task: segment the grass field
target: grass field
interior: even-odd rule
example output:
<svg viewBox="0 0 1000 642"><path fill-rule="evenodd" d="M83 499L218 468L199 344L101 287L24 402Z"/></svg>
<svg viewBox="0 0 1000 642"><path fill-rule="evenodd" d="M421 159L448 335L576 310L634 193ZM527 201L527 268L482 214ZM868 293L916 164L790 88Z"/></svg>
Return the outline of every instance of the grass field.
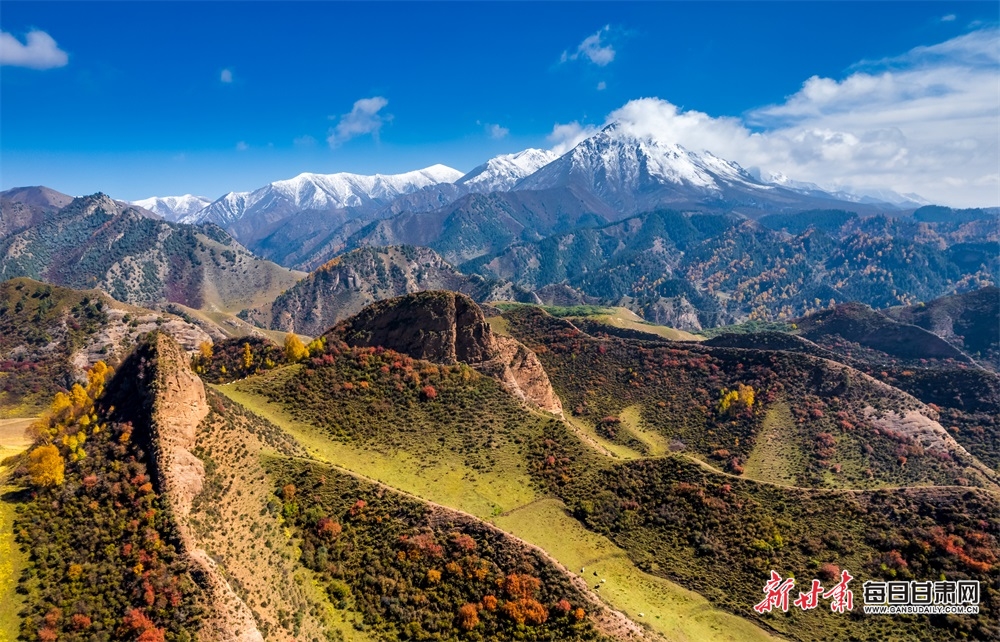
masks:
<svg viewBox="0 0 1000 642"><path fill-rule="evenodd" d="M590 315L589 319L615 327L638 331L656 335L672 341L704 341L705 337L680 330L647 322L638 315L627 308L616 307L606 314Z"/></svg>
<svg viewBox="0 0 1000 642"><path fill-rule="evenodd" d="M794 485L798 476L804 472L802 447L798 442L796 424L788 403L783 401L775 403L767 409L761 431L744 467L744 477L756 480L788 485Z"/></svg>
<svg viewBox="0 0 1000 642"><path fill-rule="evenodd" d="M570 416L566 416L569 425L581 440L599 452L607 456L626 460L637 459L644 457L642 453L626 445L613 442L598 434L594 426L582 419Z"/></svg>
<svg viewBox="0 0 1000 642"><path fill-rule="evenodd" d="M214 387L218 391L255 413L288 431L316 460L341 466L362 475L429 500L485 518L534 501L537 497L528 474L512 460L516 453L496 453L498 464L495 470L476 470L463 464L458 458L429 457L399 450L388 452L331 439L318 427L295 420L278 405L250 392L242 381L233 384ZM281 376L287 373L277 372L260 376Z"/></svg>
<svg viewBox="0 0 1000 642"><path fill-rule="evenodd" d="M317 460L330 463L413 495L487 519L506 531L546 550L563 565L575 571L588 566L587 579L593 586L607 580L597 592L614 609L621 610L671 641L704 640L770 640L768 633L745 620L712 607L706 599L670 581L643 573L628 558L626 552L604 537L591 532L566 512L562 501L540 495L517 459L518 453L498 453L496 465L488 470L473 470L463 465L459 458L426 458L398 450L390 453L330 439L321 428L294 419L278 405L251 391L260 377L289 376L290 368L227 385L213 387L225 396L286 430ZM642 455L629 448L603 440L591 427L580 425L581 438L622 458L635 459ZM662 438L643 430L636 407L627 412L623 423L647 439L651 449L665 449Z"/></svg>
<svg viewBox="0 0 1000 642"><path fill-rule="evenodd" d="M625 407L619 414L622 426L646 446L649 456L662 456L668 452L668 446L667 441L662 434L647 429L643 424L641 413L642 408L639 404Z"/></svg>
<svg viewBox="0 0 1000 642"><path fill-rule="evenodd" d="M556 499L544 499L501 516L493 520L501 528L544 549L575 573L585 568L582 576L609 605L664 636L668 640L679 642L711 640L741 642L775 639L764 630L743 619L713 608L705 598L670 581L641 572L629 559L625 552L605 537L587 530L567 512L562 502Z"/></svg>
<svg viewBox="0 0 1000 642"><path fill-rule="evenodd" d="M6 483L11 470L0 463L0 642L12 642L17 638L19 627L18 612L23 601L22 597L15 592L16 585L25 561L23 556L15 542L13 529L14 505L6 499L7 494L17 490ZM34 418L0 419L0 461L24 451L30 445L30 441L24 433Z"/></svg>

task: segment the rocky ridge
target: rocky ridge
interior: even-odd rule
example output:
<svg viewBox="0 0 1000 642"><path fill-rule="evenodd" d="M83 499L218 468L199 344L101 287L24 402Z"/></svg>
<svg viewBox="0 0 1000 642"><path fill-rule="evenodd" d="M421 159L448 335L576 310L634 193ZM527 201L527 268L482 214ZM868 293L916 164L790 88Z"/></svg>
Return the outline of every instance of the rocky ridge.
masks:
<svg viewBox="0 0 1000 642"><path fill-rule="evenodd" d="M411 294L375 303L349 319L340 322L331 332L352 346L380 346L431 362L447 364L466 363L481 372L496 379L512 394L544 410L559 415L563 414L561 403L552 388L546 373L535 353L515 339L494 334L481 309L471 298L459 293L440 291L430 291Z"/></svg>

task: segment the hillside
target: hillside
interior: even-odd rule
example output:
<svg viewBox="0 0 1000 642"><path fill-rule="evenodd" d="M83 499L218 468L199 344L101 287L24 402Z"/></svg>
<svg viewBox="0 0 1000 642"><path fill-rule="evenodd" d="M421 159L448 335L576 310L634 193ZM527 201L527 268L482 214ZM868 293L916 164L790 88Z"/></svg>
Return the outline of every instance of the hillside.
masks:
<svg viewBox="0 0 1000 642"><path fill-rule="evenodd" d="M305 459L306 451L281 429L208 392L186 364L187 358L173 339L161 333L147 336L111 379L101 363L92 370L82 397L58 397L38 434L42 436L16 473L15 483L36 490L3 497L21 505L13 527L30 560L21 582L27 616L21 623L23 636L79 635L78 631L142 639L283 640L314 638L369 640L431 635L444 640L466 639L469 630L493 640L620 640L638 627L602 606L583 584L541 552L474 518L391 490L318 461ZM101 525L127 521L132 512L138 517L122 530ZM89 503L86 519L70 517ZM36 459L48 462L44 470L27 463ZM50 546L64 550L57 558L49 554ZM246 546L249 541L267 541L267 546Z"/></svg>
<svg viewBox="0 0 1000 642"><path fill-rule="evenodd" d="M81 289L98 287L122 302L145 304L166 301L183 304L192 308L211 308L233 313L269 300L298 281L303 275L256 258L218 228L206 227L199 228L165 222L133 207L117 202L102 194L78 198L32 227L0 238L0 278L26 276L59 285Z"/></svg>
<svg viewBox="0 0 1000 642"><path fill-rule="evenodd" d="M867 488L930 483L946 485L971 483L991 487L996 483L995 472L975 459L936 421L936 413L912 397L847 366L803 353L757 348L729 348L685 343L590 337L571 324L529 307L517 307L504 314L510 332L537 353L565 407L572 410L573 422L588 433L641 454L682 451L730 472L742 473L747 463L769 455L772 448L781 449L787 474L796 486ZM770 412L782 405L791 406L791 424L779 427L772 442L764 427Z"/></svg>
<svg viewBox="0 0 1000 642"><path fill-rule="evenodd" d="M499 300L538 301L530 293L505 282L459 272L433 251L426 248L401 246L381 248L362 248L334 258L281 294L272 302L245 312L240 316L265 328L316 336L323 333L341 320L360 312L365 306L379 300L426 290L447 290L464 293L477 301Z"/></svg>
<svg viewBox="0 0 1000 642"><path fill-rule="evenodd" d="M329 334L354 347L378 347L391 349L414 358L449 365L464 363L494 378L511 394L549 412L561 415L562 408L536 355L512 337L494 334L481 309L468 297L453 292L429 291L386 300L369 306L357 315L339 323Z"/></svg>
<svg viewBox="0 0 1000 642"><path fill-rule="evenodd" d="M973 223L962 226L945 223L920 223L881 216L862 218L853 213L824 211L765 217L755 223L729 214L691 213L663 210L637 215L619 222L583 227L542 239L509 242L505 248L460 265L461 270L504 279L534 291L552 284L566 284L605 304L624 305L651 321L691 330L745 320L787 320L835 302L857 301L879 308L912 303L995 283L1000 265L995 229ZM421 240L434 247L433 239Z"/></svg>
<svg viewBox="0 0 1000 642"><path fill-rule="evenodd" d="M0 192L0 237L16 233L40 223L48 216L68 205L73 199L69 196L43 186L16 188Z"/></svg>
<svg viewBox="0 0 1000 642"><path fill-rule="evenodd" d="M406 335L420 331L417 316L407 316L390 332L384 302L350 322L368 347L345 347L332 336L300 366L278 368L217 389L295 435L312 455L442 503L485 515L569 559L563 541L584 537L575 530L583 524L611 548L582 562L609 604L635 604L649 598L640 589L649 579L674 580L702 592L713 605L746 616L789 637L804 640L879 639L893 633L912 639L992 638L992 619L845 619L825 609L779 617L753 615L751 610L770 569L827 580L846 567L859 579L933 576L987 578L998 556L994 493L952 484L990 484L988 474L932 421L919 401L839 364L782 349L754 350L588 337L568 323L521 305L503 314L509 330L535 350L567 408L579 400L583 410L566 423L529 415L491 379L462 366L434 364L404 356L379 343L407 347ZM740 383L756 392L748 413L740 409L741 394L730 402L735 411L722 410L720 388L741 390ZM431 293L406 299L426 307L428 318L443 318ZM612 570L600 561L619 550L631 561ZM443 341L449 349L425 356L460 356L457 343ZM769 481L784 470L794 473L789 481ZM991 613L997 608L992 596L981 603ZM942 486L908 489L897 486L935 484ZM670 618L672 606L654 612ZM655 591L675 591L668 582ZM568 521L560 500L572 511Z"/></svg>
<svg viewBox="0 0 1000 642"><path fill-rule="evenodd" d="M847 304L813 314L798 321L798 333L836 354L836 358L882 381L907 392L930 406L959 442L989 466L1000 470L1000 377L996 372L982 368L951 343L917 326L899 322L882 313L857 304ZM942 304L932 301L926 307L941 310L956 302L946 298ZM959 299L982 300L973 293Z"/></svg>
<svg viewBox="0 0 1000 642"><path fill-rule="evenodd" d="M957 295L939 298L923 304L893 308L884 311L886 315L900 322L918 326L941 337L976 359L985 366L1000 371L1000 320L1000 289L994 286Z"/></svg>
<svg viewBox="0 0 1000 642"><path fill-rule="evenodd" d="M206 325L208 331L175 315L120 303L98 290L76 290L45 284L26 278L17 278L0 283L0 416L35 416L57 391L67 391L77 381L85 380L85 372L99 360L117 366L132 350L142 335L158 329L171 334L189 351L194 351L204 341L210 342L223 336L218 329Z"/></svg>

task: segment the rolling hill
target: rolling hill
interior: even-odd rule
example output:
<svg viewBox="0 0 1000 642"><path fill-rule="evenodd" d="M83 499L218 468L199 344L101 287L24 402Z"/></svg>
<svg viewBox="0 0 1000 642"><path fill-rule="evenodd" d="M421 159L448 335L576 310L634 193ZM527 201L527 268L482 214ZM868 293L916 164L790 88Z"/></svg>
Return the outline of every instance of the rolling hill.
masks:
<svg viewBox="0 0 1000 642"><path fill-rule="evenodd" d="M173 302L197 309L204 308L234 313L243 308L261 304L292 285L304 275L256 258L217 227L196 227L165 222L148 213L115 201L102 193L76 199L57 211L50 212L36 225L0 238L0 278L25 276L76 289L100 288L119 301L138 304Z"/></svg>

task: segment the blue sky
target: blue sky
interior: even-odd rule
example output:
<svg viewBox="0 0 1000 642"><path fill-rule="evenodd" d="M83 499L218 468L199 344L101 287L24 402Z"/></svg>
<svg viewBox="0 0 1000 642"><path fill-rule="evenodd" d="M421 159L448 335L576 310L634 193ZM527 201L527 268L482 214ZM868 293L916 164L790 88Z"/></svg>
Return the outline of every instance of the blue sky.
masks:
<svg viewBox="0 0 1000 642"><path fill-rule="evenodd" d="M73 195L101 190L123 200L190 192L214 198L229 190L246 190L303 172L393 173L443 162L465 172L493 155L530 147L564 148L617 114L742 163L831 186L884 186L955 204L994 204L996 192L998 102L997 3L870 2L688 3L200 3L22 3L4 1L0 31L0 187L41 183ZM929 174L951 172L928 187ZM937 169L930 159L946 157L947 165ZM909 122L915 107L925 116Z"/></svg>

